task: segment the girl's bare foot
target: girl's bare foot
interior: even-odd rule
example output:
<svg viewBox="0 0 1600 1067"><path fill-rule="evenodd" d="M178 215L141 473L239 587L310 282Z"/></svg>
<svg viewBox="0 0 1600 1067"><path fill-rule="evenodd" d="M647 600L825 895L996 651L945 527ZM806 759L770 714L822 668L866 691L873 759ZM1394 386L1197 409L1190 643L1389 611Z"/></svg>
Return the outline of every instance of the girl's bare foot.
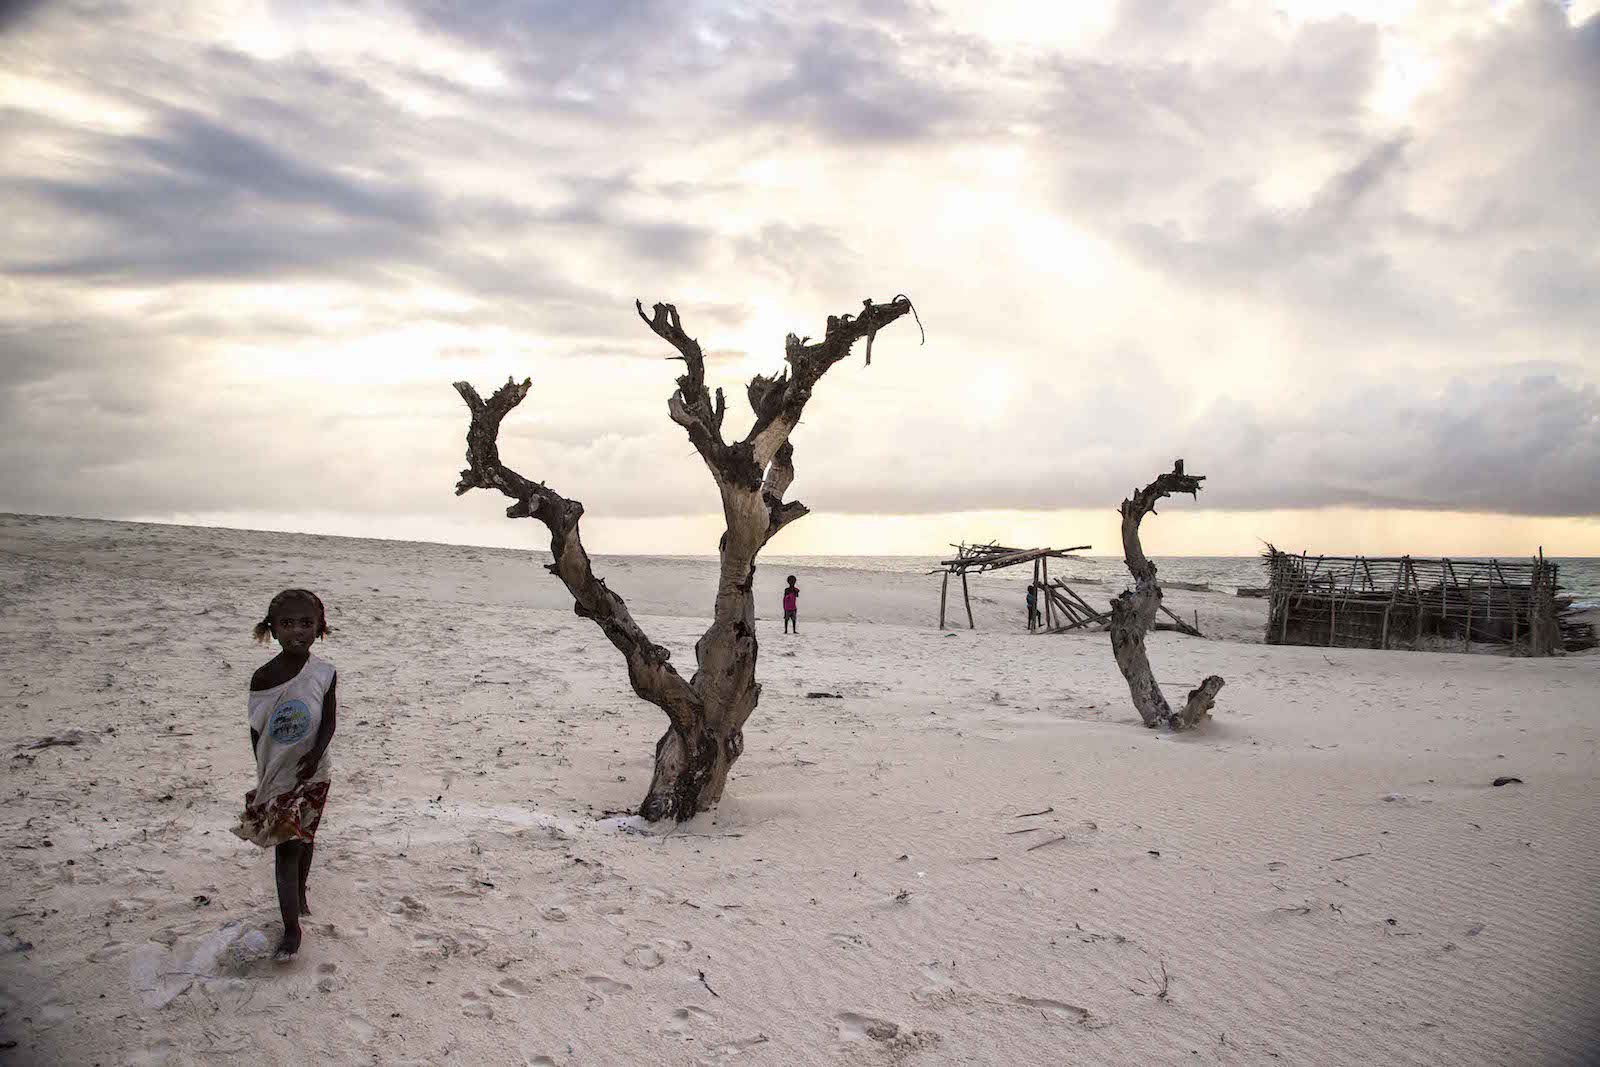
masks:
<svg viewBox="0 0 1600 1067"><path fill-rule="evenodd" d="M302 934L300 928L286 929L282 938L274 951L274 959L278 961L285 961L295 956L301 944Z"/></svg>

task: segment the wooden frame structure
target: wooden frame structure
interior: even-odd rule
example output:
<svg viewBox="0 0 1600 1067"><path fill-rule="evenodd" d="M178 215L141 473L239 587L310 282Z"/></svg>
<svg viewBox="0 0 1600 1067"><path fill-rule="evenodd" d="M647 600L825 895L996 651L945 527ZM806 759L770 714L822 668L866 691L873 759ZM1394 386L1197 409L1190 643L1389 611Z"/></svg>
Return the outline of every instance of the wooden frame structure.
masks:
<svg viewBox="0 0 1600 1067"><path fill-rule="evenodd" d="M969 572L982 574L987 571L1007 568L1030 562L1034 563L1034 585L1047 592L1043 609L1048 628L1055 629L1054 619L1058 604L1066 604L1066 599L1054 591L1048 576L1048 558L1072 558L1072 554L1093 547L1084 545L1062 550L1050 548L1019 549L991 543L980 545L954 544L958 554L954 559L940 560L938 568L927 573L942 573L939 628L946 629L947 603L950 575L955 574L961 578L963 598L970 629L975 629L967 577ZM1082 605L1082 610L1103 618L1073 593L1072 597ZM1063 589L1066 584L1058 582Z"/></svg>
<svg viewBox="0 0 1600 1067"><path fill-rule="evenodd" d="M1572 601L1558 597L1558 567L1540 555L1527 561L1426 559L1409 557L1317 556L1287 554L1269 544L1264 559L1268 574L1269 616L1265 638L1268 643L1389 649L1423 647L1425 637L1444 643L1459 641L1464 651L1474 642L1504 645L1512 655L1546 656L1596 645L1593 626L1565 618Z"/></svg>

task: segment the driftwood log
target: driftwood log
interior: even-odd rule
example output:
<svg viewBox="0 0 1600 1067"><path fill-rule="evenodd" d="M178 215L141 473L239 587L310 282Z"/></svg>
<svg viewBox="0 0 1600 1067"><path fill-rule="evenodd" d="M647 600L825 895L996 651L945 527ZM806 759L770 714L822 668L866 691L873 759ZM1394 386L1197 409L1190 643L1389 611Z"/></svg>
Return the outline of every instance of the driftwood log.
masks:
<svg viewBox="0 0 1600 1067"><path fill-rule="evenodd" d="M1205 678L1197 688L1191 690L1183 707L1175 712L1168 704L1155 679L1145 650L1145 637L1163 606L1156 565L1144 556L1138 533L1143 516L1155 513L1156 501L1173 493L1188 493L1197 497L1204 477L1185 474L1183 459L1178 459L1171 473L1165 473L1121 503L1121 530L1126 563L1135 581L1135 588L1123 592L1111 602L1110 634L1114 657L1129 686L1131 698L1147 728L1166 725L1175 730L1187 729L1207 717L1225 680L1216 674Z"/></svg>
<svg viewBox="0 0 1600 1067"><path fill-rule="evenodd" d="M757 648L752 590L756 555L781 529L809 512L803 503L783 499L796 474L790 437L821 375L847 355L856 341L867 338L869 359L875 333L913 309L906 296L885 303L865 301L858 315L829 316L822 341L788 335L786 342L787 369L774 376L756 375L746 387L755 422L743 439L728 443L721 434L726 407L723 390L707 391L703 350L683 329L675 306L656 303L650 316L635 302L641 320L676 349L686 368L667 404L670 418L683 428L719 487L727 527L719 545L720 571L711 625L695 645L696 671L686 681L671 663L669 651L651 640L632 618L622 598L594 574L578 530L584 505L513 471L501 461L496 444L500 423L529 393L531 380L506 382L486 402L468 382L454 383L472 413L467 435L467 462L456 488L457 495L479 488L498 490L514 500L506 516L538 518L550 531L553 563L547 568L562 580L574 599L576 614L594 621L623 656L634 692L665 712L670 724L656 746L654 775L638 814L651 821L669 817L685 819L714 805L721 798L730 768L744 749L743 727L759 701L761 688L755 679Z"/></svg>

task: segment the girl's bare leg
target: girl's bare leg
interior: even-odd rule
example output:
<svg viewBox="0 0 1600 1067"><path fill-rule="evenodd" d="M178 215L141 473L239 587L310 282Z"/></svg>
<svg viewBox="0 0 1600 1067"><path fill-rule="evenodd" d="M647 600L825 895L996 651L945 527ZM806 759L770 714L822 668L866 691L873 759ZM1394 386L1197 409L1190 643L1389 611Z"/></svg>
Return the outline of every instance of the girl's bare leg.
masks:
<svg viewBox="0 0 1600 1067"><path fill-rule="evenodd" d="M298 865L298 908L300 916L310 916L311 912L307 900L306 889L308 876L314 852L314 843L305 841L302 845Z"/></svg>
<svg viewBox="0 0 1600 1067"><path fill-rule="evenodd" d="M284 930L282 939L274 952L274 959L285 960L296 954L301 943L299 875L303 842L289 841L275 847L275 878Z"/></svg>

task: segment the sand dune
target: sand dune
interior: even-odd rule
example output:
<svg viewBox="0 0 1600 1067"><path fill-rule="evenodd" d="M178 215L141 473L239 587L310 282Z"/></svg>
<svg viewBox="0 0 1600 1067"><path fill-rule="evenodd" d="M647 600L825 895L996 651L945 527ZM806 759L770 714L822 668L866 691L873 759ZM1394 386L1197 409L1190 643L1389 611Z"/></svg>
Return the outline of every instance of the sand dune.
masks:
<svg viewBox="0 0 1600 1067"><path fill-rule="evenodd" d="M1152 636L1160 679L1178 690L1214 671L1228 678L1214 722L1181 737L1140 729L1103 635L1031 637L1021 631L1020 582L975 585L978 631L937 632L937 579L819 570L804 574L803 635L784 638L774 611L761 621L764 694L721 809L678 826L647 827L624 814L642 797L663 718L630 693L615 653L551 578L520 554L495 550L0 516L0 746L6 803L0 810L0 1063L509 1063L513 1064L1586 1063L1600 1056L1600 851L1595 709L1600 657L1533 660L1260 646L1261 603L1197 591L1168 601L1224 641ZM321 591L338 633L318 651L340 667L341 722L303 952L287 966L262 958L277 929L270 858L227 832L251 773L242 693L263 652L248 633L274 590L294 583ZM713 579L702 563L612 561L600 570L687 670ZM760 596L775 607L782 574L761 573Z"/></svg>

